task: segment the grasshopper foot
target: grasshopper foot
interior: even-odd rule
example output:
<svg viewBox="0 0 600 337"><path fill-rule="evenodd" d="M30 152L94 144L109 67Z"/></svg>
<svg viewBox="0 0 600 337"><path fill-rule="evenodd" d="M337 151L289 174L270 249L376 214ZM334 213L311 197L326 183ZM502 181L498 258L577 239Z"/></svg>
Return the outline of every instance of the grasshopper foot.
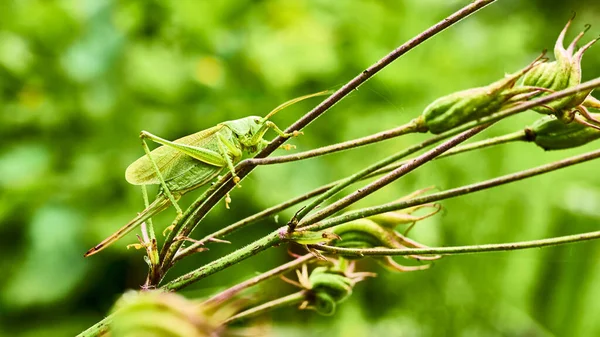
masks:
<svg viewBox="0 0 600 337"><path fill-rule="evenodd" d="M294 149L297 147L294 145L289 144L286 144L279 146L279 148L284 150L288 151L292 149Z"/></svg>

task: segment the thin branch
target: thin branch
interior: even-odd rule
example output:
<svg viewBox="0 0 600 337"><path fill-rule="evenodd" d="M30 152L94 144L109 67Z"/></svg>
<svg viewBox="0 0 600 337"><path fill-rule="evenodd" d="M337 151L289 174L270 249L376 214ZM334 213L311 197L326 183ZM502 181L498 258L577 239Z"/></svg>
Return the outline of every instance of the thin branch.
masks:
<svg viewBox="0 0 600 337"><path fill-rule="evenodd" d="M578 164L595 159L600 157L600 150L594 151L575 156L515 173L476 183L416 198L394 202L374 207L365 208L358 210L348 212L339 216L333 217L303 228L305 230L319 231L342 223L382 213L398 210L468 194L509 183L521 180Z"/></svg>
<svg viewBox="0 0 600 337"><path fill-rule="evenodd" d="M245 218L219 230L208 235L189 246L178 251L173 261L173 263L194 253L198 249L215 238L219 238L233 233L242 228L266 218L288 208L322 193L335 185L338 182L333 182L306 193L302 195L279 204L264 210L260 212Z"/></svg>
<svg viewBox="0 0 600 337"><path fill-rule="evenodd" d="M194 213L202 204L206 199L216 191L230 179L225 176L223 176L214 184L205 191L187 208L182 217L174 226L171 232L170 231L165 240L165 243L162 248L160 254L160 260L163 261L161 268L165 269L166 264L164 262L165 256L168 254L170 245L168 244L175 241L174 239L180 234L181 230L184 225Z"/></svg>
<svg viewBox="0 0 600 337"><path fill-rule="evenodd" d="M517 250L550 246L600 239L600 231L594 232L556 237L546 239L498 244L492 244L446 247L417 248L399 249L373 248L361 249L336 247L324 245L310 245L309 247L332 254L344 256L402 256L418 254L419 255L448 255L467 254L489 252Z"/></svg>
<svg viewBox="0 0 600 337"><path fill-rule="evenodd" d="M202 279L261 252L281 242L280 232L281 228L256 241L229 254L211 262L201 267L179 277L167 283L160 288L169 291L175 291Z"/></svg>
<svg viewBox="0 0 600 337"><path fill-rule="evenodd" d="M245 281L227 289L217 294L206 300L203 304L210 305L214 305L221 304L244 290L264 281L274 278L290 270L295 269L305 263L316 258L314 254L307 254L275 268Z"/></svg>
<svg viewBox="0 0 600 337"><path fill-rule="evenodd" d="M471 151L475 150L516 141L531 141L528 137L526 130L519 130L519 131L496 137L489 138L484 140L467 144L453 148L437 158L435 159L440 159L457 154Z"/></svg>
<svg viewBox="0 0 600 337"><path fill-rule="evenodd" d="M437 146L431 150L411 160L407 163L381 178L335 202L321 210L302 220L298 223L298 227L307 226L317 222L342 209L354 203L407 174L453 147L487 128L491 124L485 124L466 131Z"/></svg>
<svg viewBox="0 0 600 337"><path fill-rule="evenodd" d="M103 336L109 332L109 326L112 322L113 316L114 318L114 313L108 316L107 316L100 321L90 327L76 336L77 337L92 337Z"/></svg>
<svg viewBox="0 0 600 337"><path fill-rule="evenodd" d="M331 153L341 151L366 145L378 142L403 135L419 132L427 132L427 129L420 128L420 124L414 119L408 123L398 127L385 131L360 138L344 142L322 147L312 150L288 155L275 157L259 158L246 160L251 165L266 165L277 164L306 159Z"/></svg>
<svg viewBox="0 0 600 337"><path fill-rule="evenodd" d="M404 54L435 35L466 17L496 0L476 0L426 30L394 50L358 75L285 130L286 134L295 131L299 131L317 118L385 67ZM194 211L183 223L180 230L175 234L188 237L195 227L204 217L235 185L231 179L231 173L227 173L223 179L230 179L221 186L198 207ZM161 252L163 275L171 265L174 257L182 243L178 241L166 241ZM284 137L277 137L254 158L265 158L286 141ZM257 166L244 161L236 166L236 175L242 179Z"/></svg>
<svg viewBox="0 0 600 337"><path fill-rule="evenodd" d="M246 310L231 317L224 322L224 324L229 324L245 319L257 316L272 310L283 307L294 305L300 303L306 299L307 290L303 290L298 292L297 292L275 300L267 302L263 304L250 309Z"/></svg>

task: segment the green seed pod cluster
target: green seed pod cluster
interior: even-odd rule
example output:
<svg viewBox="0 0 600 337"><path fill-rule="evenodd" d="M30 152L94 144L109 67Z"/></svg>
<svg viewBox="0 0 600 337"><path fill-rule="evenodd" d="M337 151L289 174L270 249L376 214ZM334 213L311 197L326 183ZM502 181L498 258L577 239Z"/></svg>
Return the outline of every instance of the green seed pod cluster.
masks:
<svg viewBox="0 0 600 337"><path fill-rule="evenodd" d="M200 305L177 294L158 291L151 291L135 292L131 291L125 294L118 300L113 309L114 317L110 330L113 337L139 337L144 336L167 337L197 337L220 336L222 331L219 320L208 315Z"/></svg>
<svg viewBox="0 0 600 337"><path fill-rule="evenodd" d="M457 92L440 98L436 100L426 107L419 121L433 134L437 134L442 133L465 123L487 116L496 112L509 105L514 104L527 99L538 92L539 88L522 86L518 87L514 87L519 78L542 65L544 60L540 56L526 67L515 73L506 76L502 79L487 86L475 88Z"/></svg>
<svg viewBox="0 0 600 337"><path fill-rule="evenodd" d="M340 273L333 272L330 268L324 267L316 267L311 273L309 277L309 283L311 284L310 303L310 307L320 314L328 316L334 314L336 309L337 305L347 299L352 293L352 288L354 284L353 280Z"/></svg>
<svg viewBox="0 0 600 337"><path fill-rule="evenodd" d="M584 52L595 43L599 39L595 39L585 45L575 52L575 48L577 43L582 37L589 27L589 26L576 37L567 48L564 48L564 39L567 31L573 19L572 17L567 23L559 35L554 48L555 61L543 64L533 69L523 77L523 86L532 86L549 89L549 91L538 94L541 96L550 94L548 92L558 91L573 87L581 83L581 62ZM575 108L579 107L590 93L591 89L580 93L553 101L543 106L532 109L543 114L552 114L564 122L568 122L572 121L575 115Z"/></svg>
<svg viewBox="0 0 600 337"><path fill-rule="evenodd" d="M566 124L552 116L547 116L533 123L529 130L532 134L533 142L545 150L556 150L577 147L583 145L600 138L600 130L578 123L572 123ZM600 117L600 114L590 114L594 117Z"/></svg>

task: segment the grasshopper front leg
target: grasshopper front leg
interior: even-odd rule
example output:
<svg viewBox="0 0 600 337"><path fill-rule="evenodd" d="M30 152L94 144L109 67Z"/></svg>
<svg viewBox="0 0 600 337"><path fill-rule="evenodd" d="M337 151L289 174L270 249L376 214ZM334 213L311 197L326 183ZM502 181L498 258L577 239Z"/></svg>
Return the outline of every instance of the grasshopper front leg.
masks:
<svg viewBox="0 0 600 337"><path fill-rule="evenodd" d="M281 130L276 124L271 121L267 121L264 125L268 128L272 128L279 136L286 138L292 137L296 137L302 134L304 133L301 131L294 131L290 133L286 133Z"/></svg>

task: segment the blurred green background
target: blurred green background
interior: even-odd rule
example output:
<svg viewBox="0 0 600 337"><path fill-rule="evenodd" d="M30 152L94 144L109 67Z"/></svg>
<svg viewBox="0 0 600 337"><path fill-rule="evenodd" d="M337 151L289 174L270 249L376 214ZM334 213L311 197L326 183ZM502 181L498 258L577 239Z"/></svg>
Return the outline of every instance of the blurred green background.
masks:
<svg viewBox="0 0 600 337"><path fill-rule="evenodd" d="M212 126L221 121L265 113L288 99L326 89L335 89L400 44L469 2L453 0L423 1L228 1L4 0L0 6L0 320L1 336L73 336L103 317L120 294L143 283L146 271L141 252L124 249L136 240L132 234L96 256L84 259L82 253L131 219L142 207L140 190L124 181L125 167L143 153L138 136L143 129L171 140ZM357 285L354 296L332 318L293 309L274 312L272 334L278 336L459 336L600 336L600 242L523 251L448 257L422 272L392 274L369 262L360 266L378 272L380 276ZM444 32L398 60L305 129L305 135L290 141L302 151L392 128L417 116L432 99L461 89L487 84L528 64L543 49L551 49L558 34L574 10L578 16L568 35L568 41L588 23L594 25L582 42L586 42L600 33L600 3L588 1L533 1L501 0ZM410 236L430 246L443 246L519 241L597 230L600 213L600 178L595 161L544 176L443 202L444 212L419 224ZM196 238L262 209L349 174L372 162L427 137L419 134L303 162L260 168L244 181L244 188L233 190L231 211L220 203L194 234ZM391 201L419 188L435 185L442 190L543 164L597 147L594 143L575 150L546 153L530 144L511 144L432 162L360 203L364 206ZM192 297L204 296L287 260L286 247L277 247L200 282L183 292ZM169 274L170 279L230 251L232 246L213 244L210 251L187 259ZM496 125L478 138L501 134L527 126L540 116L529 112ZM272 230L277 224L271 219L230 237L236 247ZM600 46L593 46L583 58L583 80L600 77ZM295 105L273 119L284 128L320 101L315 99ZM294 290L276 280L262 291L272 297ZM172 210L158 218L161 230L173 215ZM296 208L279 215L285 222Z"/></svg>

